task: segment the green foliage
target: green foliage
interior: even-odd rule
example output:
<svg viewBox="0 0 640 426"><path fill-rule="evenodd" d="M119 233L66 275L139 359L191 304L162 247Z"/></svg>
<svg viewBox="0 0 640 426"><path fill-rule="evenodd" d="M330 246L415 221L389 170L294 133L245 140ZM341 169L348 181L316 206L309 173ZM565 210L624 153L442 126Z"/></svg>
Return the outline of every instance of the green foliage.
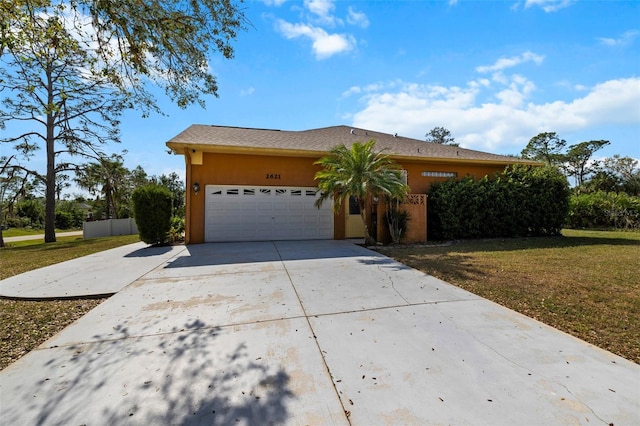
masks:
<svg viewBox="0 0 640 426"><path fill-rule="evenodd" d="M314 179L318 181L318 187L321 192L321 197L315 202L318 207L329 198L334 197L334 211L338 213L344 201L353 196L357 200L365 230L365 240L367 244L375 242L370 235L367 223L366 203L369 196L403 199L410 188L404 183L403 176L397 165L387 156L375 150L375 141L371 140L365 143L355 142L349 148L344 145L340 145L331 149L329 155L318 160L314 164L322 166L323 170L316 173Z"/></svg>
<svg viewBox="0 0 640 426"><path fill-rule="evenodd" d="M175 242L184 241L185 225L185 221L184 217L172 216L170 223L170 228L168 237L170 242Z"/></svg>
<svg viewBox="0 0 640 426"><path fill-rule="evenodd" d="M521 154L522 158L544 162L548 165L559 165L563 163L564 157L563 150L567 143L565 140L559 138L559 136L554 132L544 132L532 137L526 147L522 150Z"/></svg>
<svg viewBox="0 0 640 426"><path fill-rule="evenodd" d="M594 153L605 146L610 144L610 142L605 140L593 140L591 141L583 142L570 146L565 157L565 164L564 166L568 174L575 177L576 185L581 186L585 181L587 176L598 171L598 162L592 162L591 159Z"/></svg>
<svg viewBox="0 0 640 426"><path fill-rule="evenodd" d="M16 210L17 216L28 219L28 225L35 227L41 227L44 221L45 210L41 200L35 199L26 199L19 202L16 206Z"/></svg>
<svg viewBox="0 0 640 426"><path fill-rule="evenodd" d="M158 244L167 243L169 236L168 236L171 226L171 207L172 195L170 191L163 187L158 185L147 185L136 189L132 195L135 220L139 231L140 239L144 242L150 244Z"/></svg>
<svg viewBox="0 0 640 426"><path fill-rule="evenodd" d="M636 229L640 228L640 197L635 196L631 196L625 193L620 193L599 191L594 193L580 194L573 195L570 199L570 206L567 225L572 228L603 228Z"/></svg>
<svg viewBox="0 0 640 426"><path fill-rule="evenodd" d="M173 172L168 175L160 175L159 177L151 176L151 182L162 186L168 189L172 194L172 215L184 218L185 198L185 184L179 177L177 173Z"/></svg>
<svg viewBox="0 0 640 426"><path fill-rule="evenodd" d="M511 237L559 234L565 220L568 208L569 188L565 177L554 167L536 167L518 165L509 167L492 179L485 177L477 181L469 177L458 180L451 180L433 184L429 190L428 223L429 238L440 239Z"/></svg>
<svg viewBox="0 0 640 426"><path fill-rule="evenodd" d="M398 244L406 231L410 217L410 215L407 211L400 208L399 201L391 201L387 201L387 208L385 216L391 237L394 244Z"/></svg>
<svg viewBox="0 0 640 426"><path fill-rule="evenodd" d="M124 166L122 157L116 153L110 157L100 156L97 161L83 165L77 172L75 180L79 187L87 190L90 194L94 195L98 194L104 196L104 216L107 218L121 218L130 216L128 207L123 200L127 196L128 189L126 184L130 171Z"/></svg>
<svg viewBox="0 0 640 426"><path fill-rule="evenodd" d="M242 9L232 0L197 0L186 2L180 0L119 2L84 0L51 0L43 1L3 0L0 4L0 89L3 95L0 111L0 129L18 129L16 134L0 133L0 141L12 144L15 151L29 157L44 144L47 154L46 173L30 170L46 187L45 242L55 242L55 203L56 189L59 193L66 182L56 181L57 176L76 169L76 165L67 162L69 157L98 158L101 144L119 141L119 119L124 109L136 109L144 115L161 110L149 86L158 85L165 89L165 94L183 108L195 103L204 106L203 95L217 95L217 83L209 65L212 53L217 52L226 58L233 58L232 42L246 21ZM105 208L107 217L117 216L119 209L116 199L107 195ZM29 123L33 126L7 127L7 123Z"/></svg>
<svg viewBox="0 0 640 426"><path fill-rule="evenodd" d="M78 203L74 201L60 201L56 207L56 217L55 221L57 229L62 229L81 228L85 217L83 210L78 207Z"/></svg>
<svg viewBox="0 0 640 426"><path fill-rule="evenodd" d="M459 143L456 143L454 138L449 130L443 127L433 127L425 136L427 142L455 146L459 146Z"/></svg>

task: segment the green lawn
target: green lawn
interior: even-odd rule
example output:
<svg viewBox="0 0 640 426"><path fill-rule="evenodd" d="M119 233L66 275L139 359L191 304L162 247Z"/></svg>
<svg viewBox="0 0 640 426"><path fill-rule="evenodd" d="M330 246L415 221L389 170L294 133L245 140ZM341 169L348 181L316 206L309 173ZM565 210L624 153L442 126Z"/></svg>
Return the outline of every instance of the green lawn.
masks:
<svg viewBox="0 0 640 426"><path fill-rule="evenodd" d="M536 319L640 364L640 232L593 231L565 230L562 237L547 237L516 239L499 239L479 241L465 241L441 247L421 247L415 246L382 248L381 252L413 267Z"/></svg>

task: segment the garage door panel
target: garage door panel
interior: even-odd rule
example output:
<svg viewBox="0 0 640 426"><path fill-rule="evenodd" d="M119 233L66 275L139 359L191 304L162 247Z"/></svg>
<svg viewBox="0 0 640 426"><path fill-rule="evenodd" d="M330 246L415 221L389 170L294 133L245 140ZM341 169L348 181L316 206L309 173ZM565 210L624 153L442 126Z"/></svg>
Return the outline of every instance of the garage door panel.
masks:
<svg viewBox="0 0 640 426"><path fill-rule="evenodd" d="M302 187L221 186L207 185L205 195L205 241L250 241L273 240L318 239L333 239L333 220L332 205L329 199L319 210L314 204L319 195L316 188Z"/></svg>

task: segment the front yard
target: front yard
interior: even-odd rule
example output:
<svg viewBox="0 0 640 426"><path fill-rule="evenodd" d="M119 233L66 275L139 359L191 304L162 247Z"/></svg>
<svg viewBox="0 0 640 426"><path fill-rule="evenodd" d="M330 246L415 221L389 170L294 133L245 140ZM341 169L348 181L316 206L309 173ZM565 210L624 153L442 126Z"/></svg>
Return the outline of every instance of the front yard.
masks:
<svg viewBox="0 0 640 426"><path fill-rule="evenodd" d="M581 231L565 230L562 237L549 237L456 242L445 246L384 247L381 252L411 266L541 321L640 364L640 232ZM0 370L64 328L103 300L19 301L0 299ZM57 243L44 244L39 241L25 241L0 250L2 258L1 278L62 261L137 241L137 235L90 240L73 237L61 238Z"/></svg>
<svg viewBox="0 0 640 426"><path fill-rule="evenodd" d="M106 299L90 299L33 301L0 299L0 371L42 343ZM34 269L139 241L138 235L127 236L109 237L84 240L80 237L62 237L55 243L46 244L39 240L33 240L8 243L8 247L0 248L1 267L0 272L0 280Z"/></svg>

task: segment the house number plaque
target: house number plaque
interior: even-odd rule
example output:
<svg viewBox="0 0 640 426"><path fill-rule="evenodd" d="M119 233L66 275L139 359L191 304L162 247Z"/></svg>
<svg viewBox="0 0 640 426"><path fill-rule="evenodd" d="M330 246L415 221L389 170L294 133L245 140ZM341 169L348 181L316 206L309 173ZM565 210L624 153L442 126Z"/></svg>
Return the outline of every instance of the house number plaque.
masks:
<svg viewBox="0 0 640 426"><path fill-rule="evenodd" d="M266 179L281 179L281 175L279 174L271 173L267 173L266 175Z"/></svg>

